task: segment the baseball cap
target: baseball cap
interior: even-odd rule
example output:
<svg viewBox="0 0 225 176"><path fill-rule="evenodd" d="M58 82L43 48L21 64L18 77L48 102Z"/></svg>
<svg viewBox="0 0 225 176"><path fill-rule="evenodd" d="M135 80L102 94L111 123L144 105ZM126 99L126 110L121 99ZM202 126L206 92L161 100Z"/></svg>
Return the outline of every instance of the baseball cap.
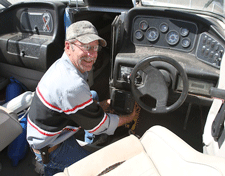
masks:
<svg viewBox="0 0 225 176"><path fill-rule="evenodd" d="M79 21L72 24L67 28L66 35L66 40L76 39L82 43L86 44L92 42L96 40L99 40L99 44L104 47L107 45L107 42L102 38L98 36L98 33L94 25L88 21L84 20L83 21Z"/></svg>

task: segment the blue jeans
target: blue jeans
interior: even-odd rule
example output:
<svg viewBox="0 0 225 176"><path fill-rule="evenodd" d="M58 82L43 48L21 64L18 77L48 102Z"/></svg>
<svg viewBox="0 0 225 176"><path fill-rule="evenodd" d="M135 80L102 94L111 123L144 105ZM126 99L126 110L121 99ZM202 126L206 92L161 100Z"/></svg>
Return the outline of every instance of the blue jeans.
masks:
<svg viewBox="0 0 225 176"><path fill-rule="evenodd" d="M77 142L75 137L73 136L72 136L66 140L55 150L49 154L49 157L50 161L48 164L44 164L44 172L45 176L51 176L59 172L63 172L64 168L65 168L69 166L87 156L91 153L82 148ZM94 139L94 135L85 131L85 141L88 140L89 140L90 144ZM91 91L91 92L93 99L98 101L99 100L97 92L93 91ZM42 159L40 154L35 153L36 157L38 162L42 163Z"/></svg>
<svg viewBox="0 0 225 176"><path fill-rule="evenodd" d="M66 140L55 150L49 154L49 157L50 161L48 164L44 164L44 172L45 176L51 176L59 172L63 172L64 168L68 167L69 166L87 156L91 153L87 151L80 146L77 142L75 137L73 136ZM41 155L35 153L38 162L42 163Z"/></svg>

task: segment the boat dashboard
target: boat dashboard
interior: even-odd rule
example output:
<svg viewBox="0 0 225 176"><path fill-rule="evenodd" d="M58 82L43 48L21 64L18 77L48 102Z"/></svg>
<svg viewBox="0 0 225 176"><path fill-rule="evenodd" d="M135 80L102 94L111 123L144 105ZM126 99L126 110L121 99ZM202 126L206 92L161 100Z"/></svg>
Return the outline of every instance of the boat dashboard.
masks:
<svg viewBox="0 0 225 176"><path fill-rule="evenodd" d="M189 82L189 85L187 101L194 103L210 105L211 103L210 91L211 87L215 87L217 84L221 64L224 53L224 25L220 20L206 15L170 10L151 8L146 8L142 7L132 9L124 15L123 27L115 25L115 29L114 33L116 45L120 47L115 47L117 51L115 54L113 70L113 88L120 90L130 91L131 87L130 76L136 64L149 57L154 56L164 56L172 58L182 66L187 74ZM182 91L183 87L183 83L182 80L174 67L169 64L160 61L156 61L150 64L162 71L169 88L176 92ZM135 79L135 83L143 86L146 76L143 71L139 71ZM121 33L121 28L124 28L124 32Z"/></svg>

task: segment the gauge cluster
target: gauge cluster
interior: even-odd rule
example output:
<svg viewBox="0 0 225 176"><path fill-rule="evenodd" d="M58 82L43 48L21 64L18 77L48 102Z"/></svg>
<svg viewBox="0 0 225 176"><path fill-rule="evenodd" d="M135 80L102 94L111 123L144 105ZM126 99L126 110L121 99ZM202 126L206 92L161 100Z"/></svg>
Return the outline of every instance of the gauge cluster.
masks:
<svg viewBox="0 0 225 176"><path fill-rule="evenodd" d="M138 45L147 46L155 46L169 48L178 50L189 51L193 48L196 39L197 29L198 31L197 26L195 23L168 18L153 17L149 16L148 17L144 16L139 17L139 16L134 19L133 26L132 40L134 44Z"/></svg>

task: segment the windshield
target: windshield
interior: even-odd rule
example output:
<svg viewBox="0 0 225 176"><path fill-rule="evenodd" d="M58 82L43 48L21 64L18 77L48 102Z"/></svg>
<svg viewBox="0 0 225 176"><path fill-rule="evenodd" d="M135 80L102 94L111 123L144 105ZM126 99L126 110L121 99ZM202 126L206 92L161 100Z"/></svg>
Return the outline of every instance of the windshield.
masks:
<svg viewBox="0 0 225 176"><path fill-rule="evenodd" d="M83 2L83 0L0 0L0 9L3 8L5 8L12 4L24 2L28 2L41 1L58 1L73 2L71 1L78 2Z"/></svg>
<svg viewBox="0 0 225 176"><path fill-rule="evenodd" d="M143 6L159 6L173 8L173 7L178 8L191 9L203 11L212 12L222 16L225 17L224 0L143 0L141 1ZM4 7L5 6L6 7L10 5L8 4L13 4L21 2L34 1L42 1L40 0L1 0L0 3L0 9ZM71 2L73 1L78 2L82 1L81 2L84 0L50 0L53 1L64 1ZM134 2L137 0L132 0L134 4Z"/></svg>
<svg viewBox="0 0 225 176"><path fill-rule="evenodd" d="M192 9L196 10L212 12L223 16L224 17L225 17L224 6L224 0L142 0L142 5L147 6L155 6L172 7L170 8L174 7L188 9Z"/></svg>

